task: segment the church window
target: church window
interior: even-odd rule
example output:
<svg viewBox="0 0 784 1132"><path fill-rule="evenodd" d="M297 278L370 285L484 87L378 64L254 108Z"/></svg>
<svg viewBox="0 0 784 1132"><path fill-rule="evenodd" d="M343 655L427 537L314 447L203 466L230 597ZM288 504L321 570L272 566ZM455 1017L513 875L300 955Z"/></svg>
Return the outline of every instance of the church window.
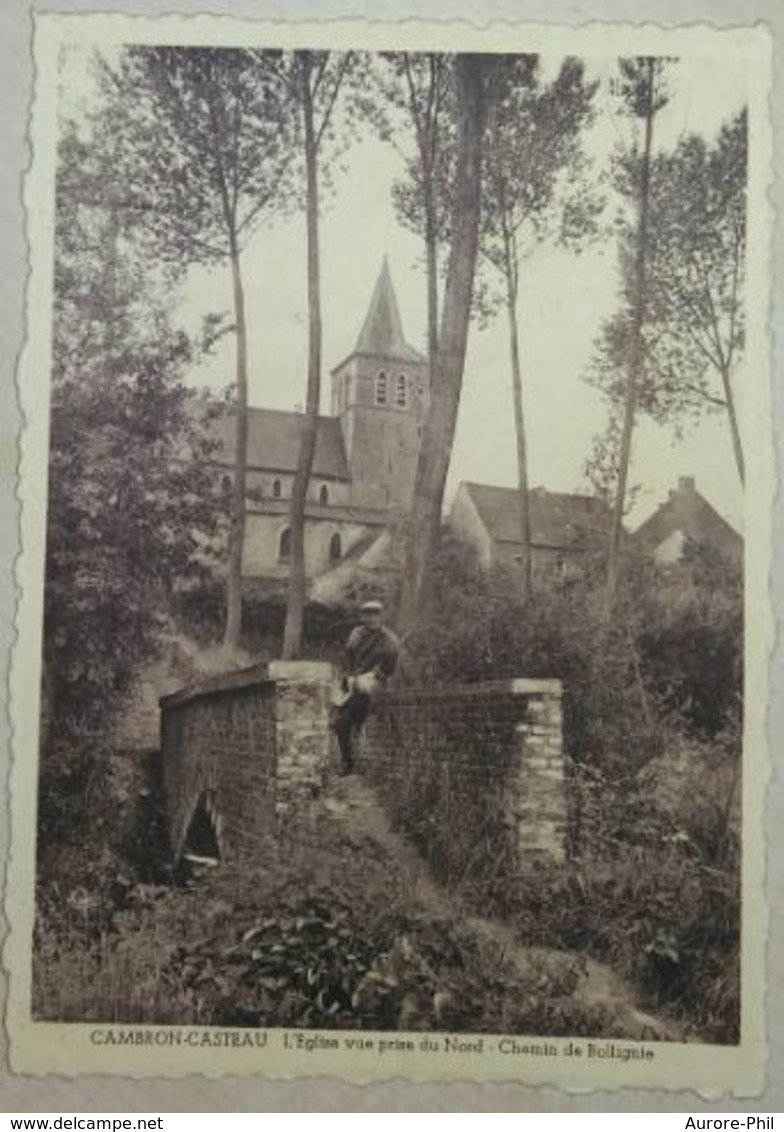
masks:
<svg viewBox="0 0 784 1132"><path fill-rule="evenodd" d="M396 391L396 402L397 406L403 408L407 407L408 399L408 389L407 378L405 374L401 374L397 376Z"/></svg>
<svg viewBox="0 0 784 1132"><path fill-rule="evenodd" d="M231 494L233 486L232 478L228 475L223 475L221 483L222 493L226 496Z"/></svg>
<svg viewBox="0 0 784 1132"><path fill-rule="evenodd" d="M329 545L329 559L330 563L338 562L342 556L342 542L340 533L336 532L331 537Z"/></svg>
<svg viewBox="0 0 784 1132"><path fill-rule="evenodd" d="M329 502L329 495L328 488L326 484L322 484L319 490L319 497L318 497L320 505L327 505Z"/></svg>
<svg viewBox="0 0 784 1132"><path fill-rule="evenodd" d="M274 479L272 487L272 494L273 498L277 499L281 498L282 494L282 487L280 479Z"/></svg>
<svg viewBox="0 0 784 1132"><path fill-rule="evenodd" d="M386 372L382 370L378 373L376 381L376 404L381 405L385 405L387 402L387 377Z"/></svg>
<svg viewBox="0 0 784 1132"><path fill-rule="evenodd" d="M280 533L279 544L279 551L278 556L281 561L288 561L291 557L291 532L290 528L286 528Z"/></svg>

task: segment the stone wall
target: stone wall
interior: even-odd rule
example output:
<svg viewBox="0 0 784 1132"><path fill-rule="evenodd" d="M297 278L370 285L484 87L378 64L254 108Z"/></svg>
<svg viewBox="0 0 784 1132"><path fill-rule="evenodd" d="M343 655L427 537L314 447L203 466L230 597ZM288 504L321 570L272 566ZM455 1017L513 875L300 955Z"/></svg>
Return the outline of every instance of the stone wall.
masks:
<svg viewBox="0 0 784 1132"><path fill-rule="evenodd" d="M567 815L563 752L560 681L553 680L515 680L483 684L412 690L388 690L380 696L366 728L360 755L362 771L378 789L394 822L409 834L443 879L452 880L474 874L480 877L489 867L499 878L525 871L542 860L560 863L565 857Z"/></svg>
<svg viewBox="0 0 784 1132"><path fill-rule="evenodd" d="M200 803L211 817L222 857L230 858L259 850L275 831L277 818L307 804L322 789L329 767L328 697L331 673L330 665L312 662L279 663L242 670L200 682L161 700L161 746L170 840L175 860L181 855L193 815Z"/></svg>

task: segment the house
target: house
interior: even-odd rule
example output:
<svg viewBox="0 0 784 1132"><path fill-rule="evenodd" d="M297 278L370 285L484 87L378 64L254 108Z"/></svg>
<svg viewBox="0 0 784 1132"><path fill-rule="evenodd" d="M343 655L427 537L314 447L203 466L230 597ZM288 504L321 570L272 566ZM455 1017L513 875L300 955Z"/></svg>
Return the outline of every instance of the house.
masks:
<svg viewBox="0 0 784 1132"><path fill-rule="evenodd" d="M564 576L579 566L586 555L606 550L610 518L609 508L601 499L585 495L556 493L537 488L529 492L532 568L535 576ZM491 571L499 567L517 567L521 561L523 544L518 490L514 489L466 482L459 484L448 522L454 535L473 548L484 568Z"/></svg>
<svg viewBox="0 0 784 1132"><path fill-rule="evenodd" d="M410 508L422 426L429 398L429 375L426 357L406 342L388 264L385 259L354 348L331 372L331 414L318 417L317 439L306 504L305 547L306 572L312 588L326 595L335 589L322 580L337 570L341 579L348 569L373 568L379 556L377 542L385 538L385 532ZM248 579L287 579L291 552L290 507L304 418L302 413L249 408L249 420L246 530L242 573ZM229 404L216 415L209 427L216 446L212 457L226 493L231 487L235 445L236 410Z"/></svg>
<svg viewBox="0 0 784 1132"><path fill-rule="evenodd" d="M708 548L723 558L739 566L743 560L743 539L697 490L694 477L684 476L679 478L677 489L670 490L668 499L638 528L630 535L630 545L662 567L676 565L682 560L685 548L690 544Z"/></svg>

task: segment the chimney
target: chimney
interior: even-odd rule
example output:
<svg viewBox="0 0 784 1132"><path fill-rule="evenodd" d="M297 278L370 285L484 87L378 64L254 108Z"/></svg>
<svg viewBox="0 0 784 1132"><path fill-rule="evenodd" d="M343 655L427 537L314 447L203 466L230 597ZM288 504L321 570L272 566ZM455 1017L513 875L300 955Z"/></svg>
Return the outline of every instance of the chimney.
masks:
<svg viewBox="0 0 784 1132"><path fill-rule="evenodd" d="M696 490L695 485L695 477L691 476L680 476L678 482L678 492L681 493L693 492Z"/></svg>

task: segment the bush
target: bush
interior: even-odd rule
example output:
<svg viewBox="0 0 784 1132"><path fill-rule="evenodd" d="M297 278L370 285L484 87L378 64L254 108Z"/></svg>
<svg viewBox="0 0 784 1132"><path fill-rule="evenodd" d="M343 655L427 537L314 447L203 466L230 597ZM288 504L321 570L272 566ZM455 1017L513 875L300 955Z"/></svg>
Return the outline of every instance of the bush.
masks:
<svg viewBox="0 0 784 1132"><path fill-rule="evenodd" d="M424 1030L603 1036L610 1032L604 1009L574 999L580 962L515 964L506 940L497 941L431 907L394 856L355 830L347 837L339 823L325 814L317 824L288 825L277 852L271 851L253 870L224 868L185 887L136 886L126 905L99 933L89 933L77 914L36 933L34 1011L38 1018L109 1022L239 1026L287 1026L319 1029Z"/></svg>
<svg viewBox="0 0 784 1132"><path fill-rule="evenodd" d="M447 545L437 566L436 604L427 623L407 640L405 678L426 683L524 676L558 677L563 681L565 746L569 757L570 861L567 871L538 871L534 882L510 893L508 884L473 883L473 897L481 907L516 917L524 943L575 949L609 962L643 989L653 1005L676 1015L690 1031L715 1042L737 1042L739 1022L739 844L740 688L742 665L742 607L739 577L694 547L684 567L663 574L644 561L627 561L610 627L605 624L602 569L570 582L538 587L530 607L524 607L512 575L486 577L460 548ZM475 878L493 874L490 859L474 863Z"/></svg>

